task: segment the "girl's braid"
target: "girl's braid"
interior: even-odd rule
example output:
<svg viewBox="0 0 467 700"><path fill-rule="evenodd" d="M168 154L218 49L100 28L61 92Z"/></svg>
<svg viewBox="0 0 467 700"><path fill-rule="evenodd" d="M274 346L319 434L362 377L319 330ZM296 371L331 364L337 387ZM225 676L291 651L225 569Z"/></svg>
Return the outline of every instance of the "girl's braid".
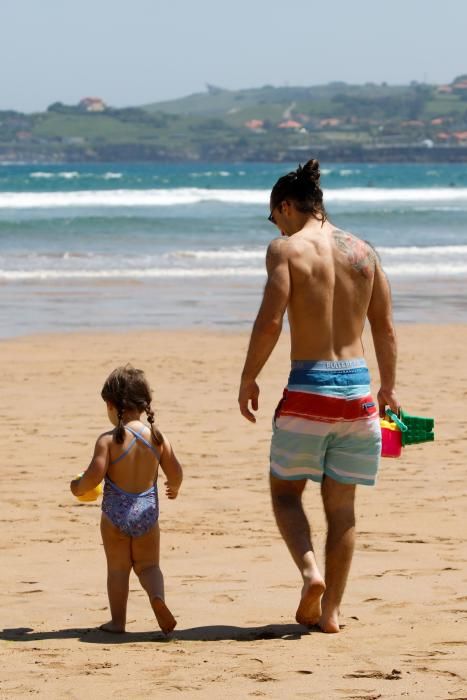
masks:
<svg viewBox="0 0 467 700"><path fill-rule="evenodd" d="M163 441L163 438L160 432L155 426L155 415L150 403L147 403L144 409L147 415L148 423L149 421L152 436L157 445L161 445Z"/></svg>

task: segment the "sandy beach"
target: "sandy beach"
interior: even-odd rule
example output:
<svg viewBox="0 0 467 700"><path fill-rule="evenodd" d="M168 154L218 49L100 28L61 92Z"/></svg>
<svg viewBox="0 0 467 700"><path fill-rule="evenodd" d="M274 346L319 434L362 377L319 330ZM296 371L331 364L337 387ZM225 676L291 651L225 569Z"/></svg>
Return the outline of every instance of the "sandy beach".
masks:
<svg viewBox="0 0 467 700"><path fill-rule="evenodd" d="M277 531L268 494L268 457L271 416L288 376L288 339L285 333L260 378L260 410L256 426L246 423L237 410L237 385L249 335L237 332L177 331L40 335L2 341L3 400L0 408L2 431L1 597L2 601L0 698L174 698L343 698L369 700L395 697L454 699L467 698L467 551L465 543L465 480L467 375L465 368L467 325L400 325L399 397L407 412L436 417L436 443L407 447L401 459L383 461L377 488L358 487L357 547L342 610L343 630L336 636L298 626L293 619L301 588L298 573ZM132 574L127 633L116 638L95 629L108 619L104 556L99 533L100 504L81 504L69 493L69 479L88 465L97 434L109 428L99 390L110 369L129 360L146 371L155 392L156 418L173 443L186 471L180 497L171 503L161 493L162 567L165 575L167 600L179 623L170 641L158 632L145 595ZM324 523L317 485L309 484L306 493L316 550L322 563ZM376 362L366 337L367 357L377 386Z"/></svg>

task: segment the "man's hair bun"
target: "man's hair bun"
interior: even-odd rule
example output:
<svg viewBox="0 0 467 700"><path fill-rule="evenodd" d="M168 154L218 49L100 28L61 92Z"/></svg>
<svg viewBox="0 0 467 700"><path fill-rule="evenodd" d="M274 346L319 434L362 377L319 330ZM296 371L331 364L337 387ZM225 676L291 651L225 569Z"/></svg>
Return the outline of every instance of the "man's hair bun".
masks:
<svg viewBox="0 0 467 700"><path fill-rule="evenodd" d="M320 170L319 161L315 159L311 159L303 166L299 165L296 171L297 179L305 181L311 182L317 185L320 179Z"/></svg>

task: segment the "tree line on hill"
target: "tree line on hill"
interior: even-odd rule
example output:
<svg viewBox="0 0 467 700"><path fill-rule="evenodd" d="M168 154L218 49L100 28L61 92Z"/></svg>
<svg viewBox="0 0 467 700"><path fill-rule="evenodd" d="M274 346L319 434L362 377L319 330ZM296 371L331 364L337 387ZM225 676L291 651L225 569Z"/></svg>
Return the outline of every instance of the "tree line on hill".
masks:
<svg viewBox="0 0 467 700"><path fill-rule="evenodd" d="M26 114L10 110L0 112L0 160L46 160L50 161L161 160L263 160L282 161L313 152L328 160L427 160L467 161L467 75L459 75L450 84L441 86L413 83L408 86L394 86L369 84L358 86L337 83L307 88L266 86L256 89L232 91L210 85L206 92L175 100L138 107L112 108L100 98L83 98L77 105L51 104L46 112Z"/></svg>

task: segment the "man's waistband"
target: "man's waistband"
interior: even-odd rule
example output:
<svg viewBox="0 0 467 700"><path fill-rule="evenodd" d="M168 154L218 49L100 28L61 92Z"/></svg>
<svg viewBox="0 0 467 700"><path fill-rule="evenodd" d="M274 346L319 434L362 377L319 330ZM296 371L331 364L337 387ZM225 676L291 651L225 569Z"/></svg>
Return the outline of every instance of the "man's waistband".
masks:
<svg viewBox="0 0 467 700"><path fill-rule="evenodd" d="M325 372L325 371L334 372L338 372L351 371L357 369L367 369L367 364L365 358L352 358L354 359L340 360L292 360L291 365L291 370L301 370Z"/></svg>

